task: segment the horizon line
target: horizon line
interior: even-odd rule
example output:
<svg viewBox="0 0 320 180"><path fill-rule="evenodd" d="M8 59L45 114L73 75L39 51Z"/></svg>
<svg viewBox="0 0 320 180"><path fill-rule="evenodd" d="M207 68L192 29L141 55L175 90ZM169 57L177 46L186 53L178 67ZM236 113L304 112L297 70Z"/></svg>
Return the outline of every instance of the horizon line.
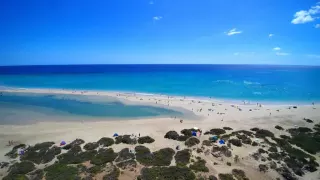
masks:
<svg viewBox="0 0 320 180"><path fill-rule="evenodd" d="M320 65L312 65L294 64L192 64L190 63L186 64L182 64L176 63L178 64L160 64L162 63L156 64L147 64L141 63L133 64L135 63L121 64L109 64L105 63L107 64L37 64L13 65L0 65L0 67L13 67L32 66L77 66L96 65L108 65L113 66L132 65L230 65L237 66L241 65L248 66L293 66L316 67L320 67Z"/></svg>

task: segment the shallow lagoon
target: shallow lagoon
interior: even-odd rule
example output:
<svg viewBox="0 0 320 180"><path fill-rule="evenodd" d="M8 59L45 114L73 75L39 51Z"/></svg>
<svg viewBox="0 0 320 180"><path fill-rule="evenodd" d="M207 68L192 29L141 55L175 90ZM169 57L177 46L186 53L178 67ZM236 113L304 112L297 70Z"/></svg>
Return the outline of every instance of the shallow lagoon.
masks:
<svg viewBox="0 0 320 180"><path fill-rule="evenodd" d="M185 114L178 110L166 108L158 106L150 106L150 105L126 103L115 98L103 96L72 95L58 94L19 93L15 93L3 92L0 97L0 124L23 124L49 120L68 121L68 120L72 121L116 119L131 119L159 117L172 117L174 116L181 117Z"/></svg>

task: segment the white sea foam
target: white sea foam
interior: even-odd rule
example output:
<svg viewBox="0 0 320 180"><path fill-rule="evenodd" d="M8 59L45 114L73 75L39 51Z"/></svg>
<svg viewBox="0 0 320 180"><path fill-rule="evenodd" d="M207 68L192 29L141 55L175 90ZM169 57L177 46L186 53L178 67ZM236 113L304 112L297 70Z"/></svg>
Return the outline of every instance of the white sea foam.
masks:
<svg viewBox="0 0 320 180"><path fill-rule="evenodd" d="M226 83L235 84L235 82L230 80L217 80L212 82L221 83Z"/></svg>
<svg viewBox="0 0 320 180"><path fill-rule="evenodd" d="M254 95L262 95L262 93L260 92L253 92Z"/></svg>

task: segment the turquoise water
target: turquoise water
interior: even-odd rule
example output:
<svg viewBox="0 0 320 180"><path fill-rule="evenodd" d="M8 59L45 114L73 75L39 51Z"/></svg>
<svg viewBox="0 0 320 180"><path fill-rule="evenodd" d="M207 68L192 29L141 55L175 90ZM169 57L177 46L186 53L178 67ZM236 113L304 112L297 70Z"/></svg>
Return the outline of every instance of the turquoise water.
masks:
<svg viewBox="0 0 320 180"><path fill-rule="evenodd" d="M219 99L260 101L277 102L297 102L308 103L320 101L320 67L298 66L275 66L253 65L70 65L68 66L28 66L0 67L0 86L11 87L73 89L95 90L122 91L163 94L186 96L211 97Z"/></svg>
<svg viewBox="0 0 320 180"><path fill-rule="evenodd" d="M182 117L183 113L179 111L160 107L144 105L140 105L126 104L115 99L106 97L73 95L68 95L25 93L12 93L4 92L0 97L0 113L1 115L0 124L9 124L34 122L35 120L39 121L43 121L47 119L56 120L68 118L78 121L82 119L88 120L93 119L128 119L154 117L174 117L172 116Z"/></svg>

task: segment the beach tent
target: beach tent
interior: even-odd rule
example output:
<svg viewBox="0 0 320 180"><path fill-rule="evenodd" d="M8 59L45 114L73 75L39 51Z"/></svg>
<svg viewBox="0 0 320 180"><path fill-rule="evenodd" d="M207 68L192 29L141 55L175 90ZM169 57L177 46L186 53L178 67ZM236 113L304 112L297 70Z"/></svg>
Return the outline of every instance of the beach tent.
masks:
<svg viewBox="0 0 320 180"><path fill-rule="evenodd" d="M117 137L120 136L116 133L114 133L113 137Z"/></svg>
<svg viewBox="0 0 320 180"><path fill-rule="evenodd" d="M198 130L200 128L196 127L193 127L193 129Z"/></svg>
<svg viewBox="0 0 320 180"><path fill-rule="evenodd" d="M217 141L218 139L218 137L217 136L213 136L209 139L211 139L211 141Z"/></svg>
<svg viewBox="0 0 320 180"><path fill-rule="evenodd" d="M192 136L197 136L197 133L194 131L192 131Z"/></svg>
<svg viewBox="0 0 320 180"><path fill-rule="evenodd" d="M225 142L222 138L219 142L219 144L225 144Z"/></svg>
<svg viewBox="0 0 320 180"><path fill-rule="evenodd" d="M66 142L65 141L61 141L60 146L62 146L66 144Z"/></svg>

